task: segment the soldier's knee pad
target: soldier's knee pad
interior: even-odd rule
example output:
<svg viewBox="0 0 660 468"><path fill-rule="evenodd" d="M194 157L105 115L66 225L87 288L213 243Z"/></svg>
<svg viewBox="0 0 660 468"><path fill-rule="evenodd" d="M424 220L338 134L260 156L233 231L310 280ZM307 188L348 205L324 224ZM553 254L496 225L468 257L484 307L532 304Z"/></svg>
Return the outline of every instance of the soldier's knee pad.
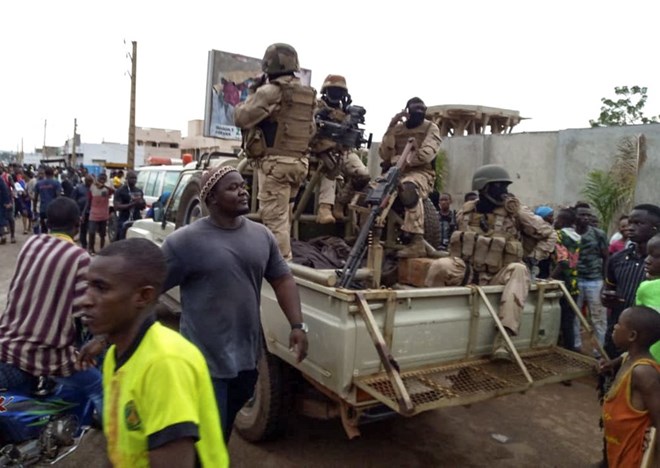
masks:
<svg viewBox="0 0 660 468"><path fill-rule="evenodd" d="M354 177L353 178L351 182L352 187L357 191L361 191L368 185L370 181L370 177L368 176L364 176L358 175Z"/></svg>
<svg viewBox="0 0 660 468"><path fill-rule="evenodd" d="M399 193L399 197L404 208L414 208L417 204L419 200L419 196L417 188L415 184L411 182L403 182L402 187Z"/></svg>
<svg viewBox="0 0 660 468"><path fill-rule="evenodd" d="M511 271L513 273L528 274L528 270L527 266L523 263L519 262L509 263L508 267Z"/></svg>

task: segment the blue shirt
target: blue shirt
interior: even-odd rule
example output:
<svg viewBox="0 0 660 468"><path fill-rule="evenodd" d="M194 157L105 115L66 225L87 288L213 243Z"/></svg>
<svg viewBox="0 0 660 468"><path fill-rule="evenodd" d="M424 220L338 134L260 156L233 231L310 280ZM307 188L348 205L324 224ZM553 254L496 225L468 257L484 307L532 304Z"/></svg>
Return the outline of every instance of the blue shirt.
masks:
<svg viewBox="0 0 660 468"><path fill-rule="evenodd" d="M49 204L62 193L62 189L61 185L57 180L46 178L38 181L35 187L35 191L38 195L39 201L40 202L39 209L40 214L45 213Z"/></svg>

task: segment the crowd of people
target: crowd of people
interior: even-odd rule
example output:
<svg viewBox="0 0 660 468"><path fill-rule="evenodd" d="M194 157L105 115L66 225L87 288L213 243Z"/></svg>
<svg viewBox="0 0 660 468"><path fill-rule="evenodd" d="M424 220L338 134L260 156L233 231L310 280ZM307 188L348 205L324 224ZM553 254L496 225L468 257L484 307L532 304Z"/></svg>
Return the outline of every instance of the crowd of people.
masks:
<svg viewBox="0 0 660 468"><path fill-rule="evenodd" d="M84 166L63 168L47 166L36 167L13 164L6 167L0 163L0 177L5 184L0 184L0 203L3 208L0 212L0 244L6 244L8 235L10 243L16 243L16 220L21 219L24 235L48 233L47 208L54 199L61 196L73 199L77 204L81 214L79 235L77 239L80 245L94 256L98 238L98 245L102 249L108 241L124 239L128 223L142 217L142 213L146 206L142 190L136 184L138 175L133 171L129 171L125 178L123 171L111 171L109 180L106 172L102 172L95 176L87 171ZM112 216L113 209L116 213L116 234L110 238L108 224L113 221Z"/></svg>
<svg viewBox="0 0 660 468"><path fill-rule="evenodd" d="M561 297L560 342L565 349L592 355L601 362L599 392L603 403L604 449L609 466L639 466L650 426L660 427L660 282L660 207L652 204L638 204L627 214L620 216L617 232L608 239L593 208L587 202L579 202L574 205L555 209L549 206L539 206L534 211L535 217L556 229L556 240L547 258L527 265L531 279L556 279L564 283L571 297ZM464 207L458 213L451 209L451 194L443 193L438 196L438 209L441 226L442 248L448 249L453 235L461 230L460 221L470 209L467 199L480 194L468 193ZM581 323L570 303L571 298L591 323L598 346L585 346L582 339ZM501 342L496 342L494 355L507 356ZM501 307L500 314L507 331L516 332L507 323ZM433 279L435 285L449 285L448 280ZM438 261L456 263L459 256ZM601 356L600 349L605 350L606 356ZM428 275L438 274L432 269ZM461 270L454 278L461 278Z"/></svg>
<svg viewBox="0 0 660 468"><path fill-rule="evenodd" d="M269 283L290 326L289 346L299 362L306 358L308 343L298 290L287 261L292 259L290 235L293 201L309 171L309 144L326 169L317 222L332 223L344 216L347 197L335 195L335 179L342 173L348 193L368 185L367 171L349 147L324 136L313 141L318 115L341 122L350 114L350 98L344 77L331 74L325 81L319 103L314 90L299 83L297 52L287 44L272 44L263 59L264 76L235 109L235 123L243 130L246 155L255 161L263 225L247 219L249 196L241 173L226 165L203 172L200 198L210 214L168 236L161 250L145 239L123 239L126 227L146 206L135 173L92 176L82 172L59 174L47 166L33 173L17 168L0 172L1 243L6 243L5 225L14 243L16 213L22 217L24 233L37 232L25 242L18 259L29 256L32 262L18 262L4 311L0 315L0 388L47 374L79 387L94 402L103 420L110 460L117 466L166 466L174 459L179 466L228 466L227 445L237 413L254 393L262 344L259 313L263 279ZM611 467L640 465L647 428L660 426L660 234L660 206L640 203L621 219L618 235L608 240L592 208L582 201L570 207L538 206L533 212L507 190L513 181L502 165L485 165L476 170L461 210L453 211L451 194L436 194L443 254L430 264L425 286L504 285L498 310L502 326L494 337L492 359L512 360L509 336L518 335L522 311L533 280L554 279L563 281L571 297L561 298L561 344L568 350L589 353L602 361L603 414L606 459ZM415 96L391 119L379 150L384 173L394 166L402 168L398 196L403 207L402 237L406 242L396 255L403 260L425 257L424 201L433 196L434 160L441 142L438 127L426 118L426 105ZM160 293L179 286L182 306L180 335L154 322L153 307ZM590 318L599 346L587 350L570 299ZM105 246L111 198L119 220L116 241ZM95 338L83 342L71 317L78 317ZM45 264L53 274L46 278L38 272ZM104 355L102 373L96 366L98 357ZM37 292L39 301L25 300Z"/></svg>

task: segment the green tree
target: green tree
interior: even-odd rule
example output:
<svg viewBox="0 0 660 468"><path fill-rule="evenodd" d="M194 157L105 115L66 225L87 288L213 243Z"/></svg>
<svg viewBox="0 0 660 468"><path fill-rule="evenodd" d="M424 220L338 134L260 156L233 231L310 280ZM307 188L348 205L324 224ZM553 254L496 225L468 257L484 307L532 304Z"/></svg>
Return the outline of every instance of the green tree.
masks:
<svg viewBox="0 0 660 468"><path fill-rule="evenodd" d="M445 183L447 179L448 173L448 169L447 156L445 151L441 149L438 152L435 159L435 177L434 186L436 190L440 193L442 193L445 187Z"/></svg>
<svg viewBox="0 0 660 468"><path fill-rule="evenodd" d="M631 125L654 123L660 122L659 116L655 116L648 118L644 116L643 110L647 100L647 87L634 86L630 87L625 86L621 87L615 87L615 99L605 98L600 99L602 103L600 115L597 120L589 120L591 127Z"/></svg>
<svg viewBox="0 0 660 468"><path fill-rule="evenodd" d="M587 174L585 186L582 192L597 212L603 228L611 233L616 227L615 222L617 215L627 212L632 207L638 175L647 159L645 139L644 135L623 137L618 143L613 165L608 171L595 170Z"/></svg>

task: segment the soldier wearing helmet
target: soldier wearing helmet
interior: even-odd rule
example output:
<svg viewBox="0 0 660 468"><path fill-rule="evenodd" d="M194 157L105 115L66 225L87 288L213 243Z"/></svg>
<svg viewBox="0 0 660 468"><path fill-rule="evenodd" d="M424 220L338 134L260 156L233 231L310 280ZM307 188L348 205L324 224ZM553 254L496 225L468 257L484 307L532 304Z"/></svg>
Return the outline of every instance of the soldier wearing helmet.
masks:
<svg viewBox="0 0 660 468"><path fill-rule="evenodd" d="M433 163L439 149L441 142L440 132L436 124L426 119L426 106L420 98L414 97L408 101L404 110L393 117L379 147L379 154L383 161L382 165L385 170L397 162L403 151L409 138L414 138L416 142L416 149L409 160L408 165L403 172L399 189L399 197L405 209L404 223L401 230L410 235L410 242L405 248L398 252L398 256L404 258L424 257L426 253L423 237L424 233L424 211L423 200L428 197L432 190L435 179L435 169Z"/></svg>
<svg viewBox="0 0 660 468"><path fill-rule="evenodd" d="M288 44L276 43L267 48L262 61L263 76L251 90L247 99L236 107L234 116L236 125L243 130L243 147L248 157L256 161L259 190L260 211L263 222L274 234L283 257L288 260L292 258L290 242L291 214L294 199L308 172L308 161L309 145L315 130L313 118L316 98L315 89L302 85L294 73L299 70L297 51Z"/></svg>
<svg viewBox="0 0 660 468"><path fill-rule="evenodd" d="M512 181L507 171L500 165L485 165L475 171L472 181L472 189L478 191L479 199L465 203L462 210L457 215L457 229L452 235L450 242L450 257L435 260L429 269L426 281L426 286L455 286L468 284L489 285L504 285L499 310L499 316L508 334L513 337L518 333L523 305L526 300L530 285L530 276L526 263L535 265L553 252L557 237L554 228L535 215L507 191ZM493 344L493 359L510 359L510 355L502 336L498 332Z"/></svg>
<svg viewBox="0 0 660 468"><path fill-rule="evenodd" d="M321 179L319 191L319 206L316 221L321 224L328 224L343 220L345 207L356 191L362 190L368 183L370 179L368 170L354 151L328 138L324 138L317 134L311 145L313 155L323 161L323 169L326 175ZM321 97L318 101L314 119L325 120L340 124L344 122L347 116L347 110L352 101L347 86L344 76L331 74L325 78L321 90ZM336 179L339 175L343 176L345 183L338 197L336 197Z"/></svg>

